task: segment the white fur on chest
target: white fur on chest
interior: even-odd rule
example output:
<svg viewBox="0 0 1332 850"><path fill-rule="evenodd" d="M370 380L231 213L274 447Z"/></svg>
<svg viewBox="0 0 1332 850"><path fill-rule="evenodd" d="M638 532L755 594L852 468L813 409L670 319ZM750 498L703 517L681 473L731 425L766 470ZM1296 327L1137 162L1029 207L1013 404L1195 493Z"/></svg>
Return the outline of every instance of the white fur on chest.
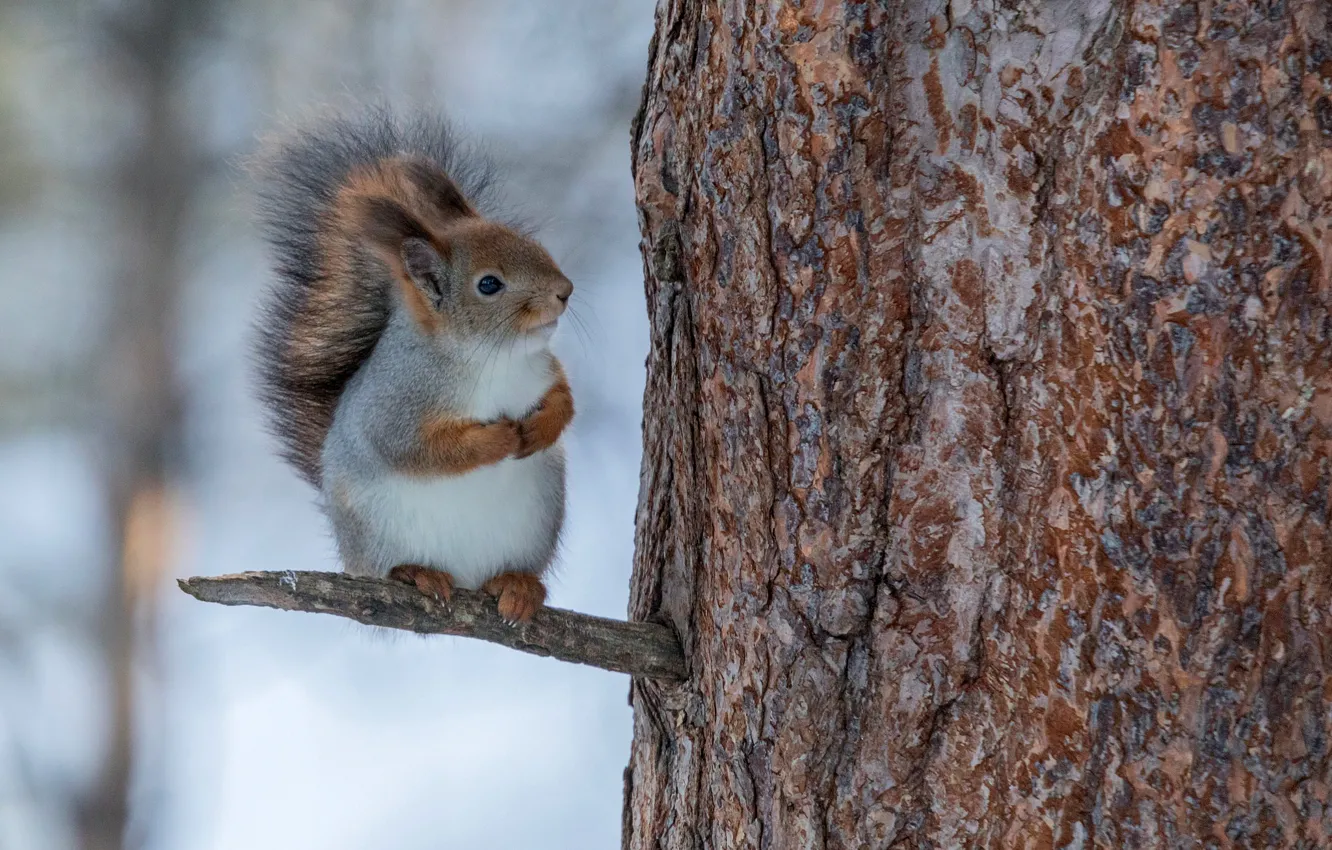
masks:
<svg viewBox="0 0 1332 850"><path fill-rule="evenodd" d="M545 350L527 351L518 344L479 354L474 361L476 365L464 379L462 404L468 416L483 421L490 421L501 417L520 418L533 409L554 382L549 357Z"/></svg>

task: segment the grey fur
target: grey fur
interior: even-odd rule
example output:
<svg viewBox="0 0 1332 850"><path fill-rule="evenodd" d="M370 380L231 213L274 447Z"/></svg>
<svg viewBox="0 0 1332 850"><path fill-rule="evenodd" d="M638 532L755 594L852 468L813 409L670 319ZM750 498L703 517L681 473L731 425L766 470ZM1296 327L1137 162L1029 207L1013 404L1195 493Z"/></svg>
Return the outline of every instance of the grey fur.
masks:
<svg viewBox="0 0 1332 850"><path fill-rule="evenodd" d="M503 339L451 348L424 336L397 300L394 311L375 349L348 384L340 400L322 454L324 501L347 573L382 576L401 563L415 563L449 572L461 586L469 586L465 573L449 562L432 562L426 557L403 556L404 542L346 493L362 492L420 465L419 425L433 413L455 414L467 408L469 395L485 377L481 370L497 356L494 348L506 343ZM507 570L543 574L556 556L565 512L565 458L558 445L521 460L509 459L503 463L532 465L540 510L507 518L531 540L520 555L492 565L491 576ZM502 412L515 420L527 414L531 409L510 409Z"/></svg>

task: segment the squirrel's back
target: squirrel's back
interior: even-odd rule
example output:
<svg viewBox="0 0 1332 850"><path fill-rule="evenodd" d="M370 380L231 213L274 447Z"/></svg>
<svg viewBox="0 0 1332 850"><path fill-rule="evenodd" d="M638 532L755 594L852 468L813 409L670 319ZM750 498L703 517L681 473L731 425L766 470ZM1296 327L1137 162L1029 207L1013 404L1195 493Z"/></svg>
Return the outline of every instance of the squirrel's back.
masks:
<svg viewBox="0 0 1332 850"><path fill-rule="evenodd" d="M260 224L272 251L277 279L262 312L258 327L257 360L261 396L271 428L281 442L283 454L307 480L319 487L321 450L346 383L371 354L389 319L392 278L382 261L362 241L346 205L380 197L396 202L422 222L477 214L474 205L485 196L491 178L484 160L460 147L446 120L423 115L401 122L385 110L372 110L357 116L332 116L281 137L262 154L255 166Z"/></svg>

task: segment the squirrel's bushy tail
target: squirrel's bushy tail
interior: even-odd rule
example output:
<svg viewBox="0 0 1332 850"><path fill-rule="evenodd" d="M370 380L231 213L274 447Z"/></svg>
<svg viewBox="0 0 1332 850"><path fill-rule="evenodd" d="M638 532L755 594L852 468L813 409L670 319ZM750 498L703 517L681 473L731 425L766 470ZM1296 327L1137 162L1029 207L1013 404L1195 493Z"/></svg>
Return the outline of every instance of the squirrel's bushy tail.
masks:
<svg viewBox="0 0 1332 850"><path fill-rule="evenodd" d="M272 253L277 280L259 316L256 352L261 398L284 455L315 487L320 485L320 456L339 399L349 379L371 353L389 318L391 277L381 261L349 234L339 203L351 181L357 180L364 197L366 172L381 173L387 163L411 164L398 175L427 189L455 188L472 204L483 200L491 179L485 160L460 148L447 121L437 116L417 116L402 122L382 108L352 116L333 115L278 138L257 158L252 170L257 183L258 219ZM409 210L425 219L437 217L440 209ZM428 192L417 197L428 204Z"/></svg>

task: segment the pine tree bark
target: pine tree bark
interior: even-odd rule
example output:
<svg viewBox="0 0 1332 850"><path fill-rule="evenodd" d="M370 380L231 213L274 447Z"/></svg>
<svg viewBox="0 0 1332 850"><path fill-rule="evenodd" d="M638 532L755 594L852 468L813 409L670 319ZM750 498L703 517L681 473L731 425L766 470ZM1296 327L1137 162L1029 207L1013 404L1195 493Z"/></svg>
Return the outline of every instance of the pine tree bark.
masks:
<svg viewBox="0 0 1332 850"><path fill-rule="evenodd" d="M651 328L632 616L671 623L691 663L685 684L634 681L635 733L626 791L626 848L1331 847L1332 641L1332 8L1323 0L1123 0L744 3L662 0L633 147Z"/></svg>

